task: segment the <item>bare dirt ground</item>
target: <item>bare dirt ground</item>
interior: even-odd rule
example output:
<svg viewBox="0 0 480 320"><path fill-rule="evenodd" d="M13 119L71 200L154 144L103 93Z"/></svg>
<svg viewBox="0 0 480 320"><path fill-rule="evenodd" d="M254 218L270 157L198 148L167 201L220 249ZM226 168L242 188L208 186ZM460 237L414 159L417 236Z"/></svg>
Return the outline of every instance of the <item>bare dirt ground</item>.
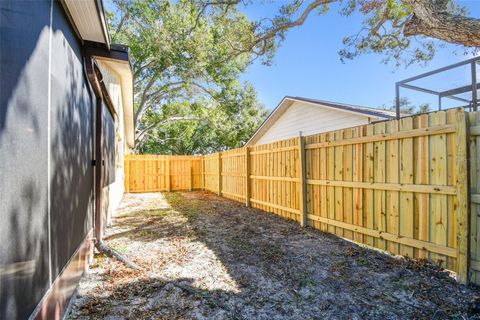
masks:
<svg viewBox="0 0 480 320"><path fill-rule="evenodd" d="M141 271L130 270L117 261L97 255L94 264L84 277L73 300L69 319L394 319L480 319L480 292L476 289L460 286L444 271L427 263L397 258L363 248L331 235L309 228L303 229L294 222L203 192L187 193L145 194L128 194L107 232L106 242L143 267Z"/></svg>

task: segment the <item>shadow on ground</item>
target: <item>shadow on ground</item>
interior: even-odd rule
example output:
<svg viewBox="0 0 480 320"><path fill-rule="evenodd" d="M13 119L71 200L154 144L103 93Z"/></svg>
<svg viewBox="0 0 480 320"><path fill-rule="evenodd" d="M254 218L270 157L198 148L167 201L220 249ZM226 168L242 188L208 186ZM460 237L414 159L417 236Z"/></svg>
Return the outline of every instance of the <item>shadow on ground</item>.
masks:
<svg viewBox="0 0 480 320"><path fill-rule="evenodd" d="M293 222L204 192L138 195L128 195L108 231L107 241L143 267L141 271L130 270L113 260L97 256L96 263L81 282L78 293L73 302L70 317L82 319L112 317L138 319L161 318L214 319L312 319L316 318L349 319L475 318L479 316L479 291L459 285L440 269L426 263L396 258L357 246L340 238L308 228L303 229Z"/></svg>

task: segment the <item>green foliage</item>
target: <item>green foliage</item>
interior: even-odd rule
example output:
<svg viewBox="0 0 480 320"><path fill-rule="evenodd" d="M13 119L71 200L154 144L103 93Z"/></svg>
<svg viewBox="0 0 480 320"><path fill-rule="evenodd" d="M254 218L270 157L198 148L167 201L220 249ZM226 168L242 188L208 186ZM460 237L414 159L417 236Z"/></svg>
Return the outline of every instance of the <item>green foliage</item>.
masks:
<svg viewBox="0 0 480 320"><path fill-rule="evenodd" d="M342 12L343 15L349 16L357 11L365 15L361 29L357 34L343 38L344 49L339 52L342 62L353 59L358 56L367 53L383 54L384 58L382 62L387 63L394 61L398 66L402 64L408 65L415 62L423 62L431 60L435 54L436 48L435 42L431 40L420 41L414 38L406 37L403 34L403 26L411 14L411 9L400 0L349 0L347 6ZM410 48L410 52L406 51Z"/></svg>
<svg viewBox="0 0 480 320"><path fill-rule="evenodd" d="M364 16L361 29L358 33L350 36L346 36L343 40L345 48L339 51L339 55L342 62L353 59L363 54L372 53L383 55L383 63L395 63L397 67L402 65L407 66L414 64L424 64L433 59L438 49L445 46L444 42L422 36L405 36L404 31L405 26L415 13L412 8L409 1L403 0L348 0L341 10L341 14L348 16L358 12ZM466 9L452 1L448 1L449 5L445 8L447 12L461 16L466 15ZM463 51L474 53L478 51L476 48L469 48L463 47Z"/></svg>
<svg viewBox="0 0 480 320"><path fill-rule="evenodd" d="M266 114L256 101L254 89L248 84L238 84L238 78L254 60L259 59L262 63L269 65L277 48L289 29L302 24L310 12L316 9L319 14L327 13L329 1L323 1L305 7L305 1L297 0L280 5L277 13L273 18L251 21L239 10L239 6L252 4L251 0L225 0L219 1L195 0L112 0L113 9L108 15L113 41L126 44L130 47L134 73L136 140L136 150L144 152L188 154L241 146L251 136Z"/></svg>
<svg viewBox="0 0 480 320"><path fill-rule="evenodd" d="M411 102L408 98L404 97L400 98L400 113L405 115L409 115L417 114L426 113L430 111L430 104L428 103L423 103L417 106L417 105ZM396 105L395 101L389 106L383 105L379 108L390 111L395 111L396 109Z"/></svg>
<svg viewBox="0 0 480 320"><path fill-rule="evenodd" d="M255 90L249 85L236 87L228 92L219 92L220 99L226 99L221 103L212 103L208 101L201 103L185 101L172 103L161 110L164 114L159 115L153 112L149 113L146 117L172 118L172 115L183 117L193 117L195 121L174 121L165 123L153 129L138 150L142 153L167 154L179 155L184 154L206 154L217 151L240 147L248 140L266 116L267 112L262 106L257 104Z"/></svg>
<svg viewBox="0 0 480 320"><path fill-rule="evenodd" d="M136 140L136 151L156 153L191 154L241 146L255 130L265 116L265 112L256 101L254 89L248 84L238 84L239 77L254 60L258 59L266 65L271 64L275 51L290 29L302 25L312 12L322 15L329 12L331 3L338 2L342 14L346 16L359 12L364 17L361 30L355 35L344 38L345 49L339 52L341 60L345 61L367 53L383 54L385 63L392 61L399 65L427 62L433 58L441 42L420 36L404 36L405 27L415 14L415 5L422 2L425 7L433 3L426 0L418 0L414 3L409 0L293 0L280 3L269 2L275 9L272 17L265 17L256 21L251 20L238 8L252 4L253 0L111 0L113 9L108 15L113 41L126 44L130 47L134 73ZM436 0L434 3L439 12L455 14L460 17L466 13L465 9L448 0Z"/></svg>
<svg viewBox="0 0 480 320"><path fill-rule="evenodd" d="M265 114L263 109L259 108L253 88L249 84L239 85L238 80L239 76L255 58L260 58L268 64L276 48L274 42L266 41L259 46L257 42L256 25L251 21L232 4L217 4L213 2L182 0L177 1L169 0L113 0L115 10L108 15L114 42L126 43L130 48L135 77L136 149L142 152L189 154L200 152L208 149L215 150L239 145L254 132Z"/></svg>

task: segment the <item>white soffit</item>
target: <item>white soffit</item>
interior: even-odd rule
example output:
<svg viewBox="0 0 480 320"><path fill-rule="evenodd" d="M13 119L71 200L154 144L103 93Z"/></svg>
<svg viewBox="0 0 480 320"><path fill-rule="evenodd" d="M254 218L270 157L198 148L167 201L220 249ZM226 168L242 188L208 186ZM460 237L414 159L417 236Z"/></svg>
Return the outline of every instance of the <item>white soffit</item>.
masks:
<svg viewBox="0 0 480 320"><path fill-rule="evenodd" d="M85 40L107 44L105 45L110 46L104 23L103 9L97 7L97 0L63 0L74 23L83 40Z"/></svg>
<svg viewBox="0 0 480 320"><path fill-rule="evenodd" d="M130 65L128 61L116 60L103 57L95 56L96 60L105 65L111 69L119 75L120 79L122 95L123 113L124 120L125 134L126 140L128 145L132 148L134 147L134 122L133 89L133 77Z"/></svg>

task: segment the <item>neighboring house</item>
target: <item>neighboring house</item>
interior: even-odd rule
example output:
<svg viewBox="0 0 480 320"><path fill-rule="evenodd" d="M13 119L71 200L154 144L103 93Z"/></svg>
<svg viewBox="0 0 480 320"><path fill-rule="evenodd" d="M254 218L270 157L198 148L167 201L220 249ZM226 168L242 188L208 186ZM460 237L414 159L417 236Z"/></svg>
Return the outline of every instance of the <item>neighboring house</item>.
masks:
<svg viewBox="0 0 480 320"><path fill-rule="evenodd" d="M376 121L385 120L395 118L395 112L378 109L357 106L300 97L294 97L286 96L265 120L246 145L248 146L264 144L299 136L300 132L304 136L366 124Z"/></svg>
<svg viewBox="0 0 480 320"><path fill-rule="evenodd" d="M54 319L61 317L84 269L91 257L94 238L100 238L109 215L123 197L123 157L134 145L133 98L133 77L127 47L110 43L102 2L98 0L44 0L28 1L2 0L0 6L0 218L0 319L24 319L31 318Z"/></svg>

